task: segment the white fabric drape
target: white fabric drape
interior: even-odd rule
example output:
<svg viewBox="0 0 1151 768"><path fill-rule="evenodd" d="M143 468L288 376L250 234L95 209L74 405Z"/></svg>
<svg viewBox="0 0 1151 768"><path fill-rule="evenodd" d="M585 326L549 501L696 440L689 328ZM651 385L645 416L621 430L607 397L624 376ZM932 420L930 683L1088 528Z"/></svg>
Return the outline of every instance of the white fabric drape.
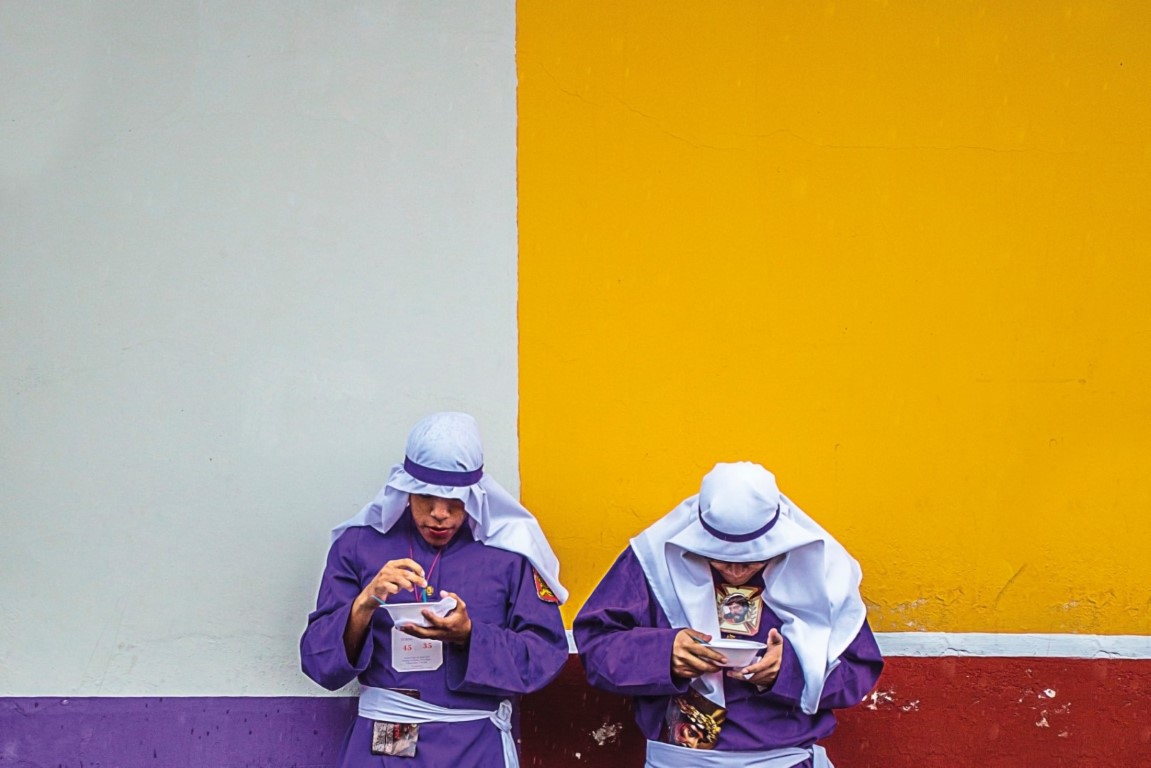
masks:
<svg viewBox="0 0 1151 768"><path fill-rule="evenodd" d="M528 560L562 604L569 594L559 581L559 563L536 518L489 475L485 474L475 483L461 486L430 484L413 477L400 463L392 467L388 480L375 497L355 516L332 529L331 538L332 543L349 527L370 526L385 534L399 520L408 504L409 494L422 494L463 500L473 535L482 544L521 554ZM414 427L408 439L406 457L419 466L445 472L470 472L483 469L482 443L476 422L470 415L459 413L438 413L425 418Z"/></svg>
<svg viewBox="0 0 1151 768"><path fill-rule="evenodd" d="M775 488L774 476L758 465L745 462L717 466L704 482L702 493L692 496L630 541L656 598L674 628L689 627L718 638L719 626L709 559L737 562L764 561L782 557L764 572L763 601L783 620L782 635L797 655L805 683L800 705L805 714L816 713L826 678L862 627L867 613L858 589L862 578L860 566L834 538ZM770 521L778 508L778 518L769 530L752 540L741 542L722 541L707 531L701 521L701 514L722 530L738 534L753 531ZM723 707L723 671L698 677L692 684L708 699ZM731 493L732 487L751 489L745 493ZM715 472L723 482L716 484Z"/></svg>

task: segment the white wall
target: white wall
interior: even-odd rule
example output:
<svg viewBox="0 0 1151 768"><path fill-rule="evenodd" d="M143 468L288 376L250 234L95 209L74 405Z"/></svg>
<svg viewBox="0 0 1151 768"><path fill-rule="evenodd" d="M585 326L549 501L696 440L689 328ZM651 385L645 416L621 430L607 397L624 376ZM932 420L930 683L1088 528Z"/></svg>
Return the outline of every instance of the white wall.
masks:
<svg viewBox="0 0 1151 768"><path fill-rule="evenodd" d="M485 430L488 469L514 492L518 487L517 457L514 0L300 2L0 2L0 381L0 695L265 695L321 692L298 672L297 641L312 603L331 525L353 514L378 489L415 419L435 409L469 410Z"/></svg>

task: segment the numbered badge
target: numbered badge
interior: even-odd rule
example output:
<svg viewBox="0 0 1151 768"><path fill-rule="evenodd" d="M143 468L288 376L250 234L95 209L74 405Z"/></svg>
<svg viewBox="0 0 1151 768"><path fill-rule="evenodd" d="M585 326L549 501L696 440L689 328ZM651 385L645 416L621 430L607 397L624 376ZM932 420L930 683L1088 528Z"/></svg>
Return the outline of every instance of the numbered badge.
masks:
<svg viewBox="0 0 1151 768"><path fill-rule="evenodd" d="M418 638L400 631L394 627L391 630L392 660L392 668L399 672L430 671L438 669L443 664L443 646L441 641Z"/></svg>

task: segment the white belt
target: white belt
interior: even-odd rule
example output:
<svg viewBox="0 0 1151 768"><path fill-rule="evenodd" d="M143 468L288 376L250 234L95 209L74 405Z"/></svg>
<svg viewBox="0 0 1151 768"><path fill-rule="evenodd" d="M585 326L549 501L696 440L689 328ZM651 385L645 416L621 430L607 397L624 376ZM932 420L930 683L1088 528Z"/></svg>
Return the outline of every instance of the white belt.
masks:
<svg viewBox="0 0 1151 768"><path fill-rule="evenodd" d="M519 768L518 755L512 731L512 703L509 699L502 700L495 711L450 708L438 706L392 690L363 686L359 695L359 716L374 720L404 723L461 722L489 719L500 731L506 768Z"/></svg>
<svg viewBox="0 0 1151 768"><path fill-rule="evenodd" d="M687 766L694 768L790 768L812 757L814 768L834 768L826 756L825 750L817 745L807 748L787 748L757 751L730 751L690 749L666 743L648 740L645 768L683 768Z"/></svg>

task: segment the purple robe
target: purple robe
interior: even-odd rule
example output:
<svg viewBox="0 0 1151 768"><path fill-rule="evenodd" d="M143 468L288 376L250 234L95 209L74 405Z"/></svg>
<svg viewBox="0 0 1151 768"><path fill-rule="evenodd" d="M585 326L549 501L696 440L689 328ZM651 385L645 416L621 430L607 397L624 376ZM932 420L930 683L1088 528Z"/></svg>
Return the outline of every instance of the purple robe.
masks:
<svg viewBox="0 0 1151 768"><path fill-rule="evenodd" d="M452 708L495 710L503 699L511 698L518 709L518 696L542 688L558 674L568 657L568 646L558 605L538 597L533 568L522 555L478 543L466 523L446 546L430 573L436 551L414 528L408 511L386 535L368 526L350 528L331 546L315 609L301 640L302 669L311 679L332 691L357 678L366 686L419 690L421 700ZM435 671L397 672L391 668L391 618L386 610L375 611L363 648L354 663L349 663L342 637L354 599L387 561L410 557L421 563L438 600L441 588L459 594L465 603L473 625L471 637L466 647L444 642L444 664ZM371 755L372 722L357 716L346 737L337 764L340 768L450 766L454 768L491 768L504 765L500 732L490 720L420 724L415 758ZM388 602L416 602L418 595L403 591Z"/></svg>
<svg viewBox="0 0 1151 768"><path fill-rule="evenodd" d="M672 674L671 655L675 637L682 628L673 628L652 593L640 564L630 547L623 552L579 612L574 623L575 640L591 685L606 691L633 697L636 722L647 739L659 740L670 698L688 691L689 680ZM761 692L755 685L723 676L727 715L715 746L717 750L767 750L788 747L807 747L832 733L836 724L832 709L857 705L876 683L883 666L882 656L867 622L842 655L839 664L828 676L817 713L807 716L799 706L804 682L795 652L785 637L779 674L771 688ZM766 642L770 628L782 628L782 621L764 604L757 635L745 638ZM763 586L761 574L747 586Z"/></svg>

